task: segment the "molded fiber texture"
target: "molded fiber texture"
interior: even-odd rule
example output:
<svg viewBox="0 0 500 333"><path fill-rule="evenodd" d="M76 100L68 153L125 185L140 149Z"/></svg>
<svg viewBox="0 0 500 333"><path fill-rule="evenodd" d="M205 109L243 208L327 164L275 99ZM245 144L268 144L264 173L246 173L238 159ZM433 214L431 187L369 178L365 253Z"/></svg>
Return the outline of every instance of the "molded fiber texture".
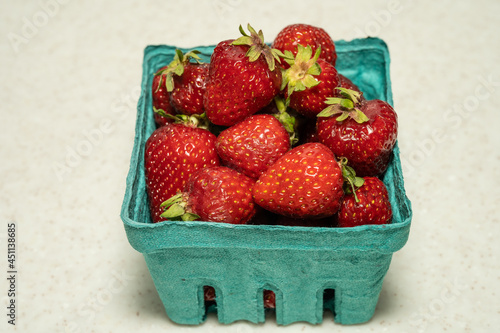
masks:
<svg viewBox="0 0 500 333"><path fill-rule="evenodd" d="M391 262L392 254L402 248L408 239L412 215L411 204L405 193L398 146L394 150L392 162L382 178L388 189L393 210L393 222L388 225L368 225L351 228L323 228L268 225L233 225L224 223L171 221L154 224L151 221L145 185L143 158L145 142L155 128L150 89L154 73L173 59L175 46L147 46L144 55L142 85L142 92L138 105L135 140L121 214L128 239L133 248L142 253L169 318L179 324L198 325L206 319L206 311L203 296L203 286L215 287L218 321L225 324L244 319L255 323L264 322L263 289L273 290L276 295L276 322L285 325L299 321L321 323L325 307L333 311L335 323L354 324L366 322L373 316L384 278ZM377 37L350 41L335 41L338 55L336 68L360 87L367 99L381 99L393 104L389 72L390 59L387 45ZM214 46L196 47L201 52L203 60L208 62ZM334 298L324 300L325 289L329 295L334 289ZM185 52L192 49L181 49Z"/></svg>

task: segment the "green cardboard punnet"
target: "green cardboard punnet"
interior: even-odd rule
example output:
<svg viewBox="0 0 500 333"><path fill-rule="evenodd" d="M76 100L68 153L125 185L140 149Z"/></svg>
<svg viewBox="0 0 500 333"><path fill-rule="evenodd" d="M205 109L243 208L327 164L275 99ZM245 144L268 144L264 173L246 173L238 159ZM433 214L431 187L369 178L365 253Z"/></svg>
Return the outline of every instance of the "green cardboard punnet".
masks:
<svg viewBox="0 0 500 333"><path fill-rule="evenodd" d="M155 128L150 89L154 72L174 58L175 46L158 45L145 47L142 82L142 93L139 100L134 144L121 214L128 239L133 248L143 254L159 295L170 319L179 324L197 325L205 320L206 312L203 296L203 286L213 286L216 291L217 315L219 322L227 324L239 320L245 320L256 323L264 321L263 290L270 289L276 293L276 321L280 326L303 320L313 324L322 322L324 308L332 310L335 322L343 324L355 324L368 321L373 316L384 278L388 270L393 253L402 248L408 239L412 215L411 204L405 192L398 145L395 147L391 164L382 179L387 186L393 210L393 222L388 225L368 225L351 228L325 228L260 225L233 225L224 223L168 221L155 224L151 222L145 184L143 159L145 142ZM337 69L360 87L367 99L381 99L393 104L389 70L390 59L387 45L377 37L335 42L338 54ZM201 52L202 59L208 63L214 46L193 47ZM334 297L324 301L325 290Z"/></svg>

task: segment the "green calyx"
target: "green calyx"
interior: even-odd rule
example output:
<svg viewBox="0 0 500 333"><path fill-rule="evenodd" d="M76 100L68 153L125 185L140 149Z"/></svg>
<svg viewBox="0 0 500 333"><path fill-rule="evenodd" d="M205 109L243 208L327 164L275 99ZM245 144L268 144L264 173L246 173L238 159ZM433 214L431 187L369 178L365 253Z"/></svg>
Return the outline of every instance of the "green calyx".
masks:
<svg viewBox="0 0 500 333"><path fill-rule="evenodd" d="M167 68L157 71L154 75L160 75L160 81L158 86L158 90L164 83L168 92L173 91L174 87L173 75L181 76L184 72L184 68L187 63L192 59L199 63L201 59L198 55L201 51L195 50L190 51L185 54L180 50L176 48L174 58L170 63ZM163 84L163 80L165 81Z"/></svg>
<svg viewBox="0 0 500 333"><path fill-rule="evenodd" d="M331 117L335 115L340 115L335 119L340 122L350 117L358 123L364 123L370 119L361 111L359 107L361 100L362 93L344 88L340 87L335 88L339 90L341 97L330 97L324 102L329 105L329 106L322 110L316 117Z"/></svg>
<svg viewBox="0 0 500 333"><path fill-rule="evenodd" d="M187 221L194 221L200 218L198 215L188 212L186 207L187 203L184 198L182 193L178 193L165 201L159 206L164 208L165 210L160 216L170 221L180 221L178 220Z"/></svg>
<svg viewBox="0 0 500 333"><path fill-rule="evenodd" d="M246 54L250 62L256 61L261 55L264 57L270 70L274 71L276 67L276 61L281 62L280 57L282 54L279 50L273 49L265 43L264 38L262 31L256 32L254 28L248 23L247 27L250 33L250 36L246 33L241 25L239 27L239 31L243 36L237 39L232 42L233 45L245 45L250 46Z"/></svg>
<svg viewBox="0 0 500 333"><path fill-rule="evenodd" d="M361 187L364 183L364 179L361 177L357 177L355 170L351 167L347 165L348 161L346 157L342 157L339 162L344 180L344 192L347 194L353 194L356 202L360 202L356 194L356 190Z"/></svg>
<svg viewBox="0 0 500 333"><path fill-rule="evenodd" d="M296 118L288 113L288 108L284 100L279 96L274 97L274 101L279 112L273 116L279 120L286 130L290 137L290 143L293 147L298 141L298 137L295 130L296 122Z"/></svg>
<svg viewBox="0 0 500 333"><path fill-rule="evenodd" d="M306 47L298 44L298 51L296 56L294 57L290 51L286 50L284 54L283 59L291 66L282 73L283 78L282 83L281 90L287 89L287 96L286 103L289 105L290 97L294 91L301 91L313 87L319 84L321 82L316 78L321 72L321 68L317 61L321 51L321 47L318 48L313 56L311 45Z"/></svg>
<svg viewBox="0 0 500 333"><path fill-rule="evenodd" d="M153 111L159 115L168 118L172 120L176 123L180 123L186 126L194 128L200 128L208 130L210 129L210 123L206 114L207 113L189 115L181 114L176 114L174 115L166 113L163 109L157 109L153 107Z"/></svg>

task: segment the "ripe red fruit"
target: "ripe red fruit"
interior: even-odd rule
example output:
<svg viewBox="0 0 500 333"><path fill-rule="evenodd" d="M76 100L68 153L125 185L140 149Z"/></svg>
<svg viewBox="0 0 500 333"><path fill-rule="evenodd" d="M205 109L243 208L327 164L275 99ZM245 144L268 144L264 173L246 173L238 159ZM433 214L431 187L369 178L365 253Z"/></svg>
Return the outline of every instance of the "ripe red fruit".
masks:
<svg viewBox="0 0 500 333"><path fill-rule="evenodd" d="M392 216L392 210L388 195L387 188L381 180L375 177L364 177L364 183L355 191L356 197L353 193L349 193L344 196L339 213L338 222L338 227L351 227L368 224L383 224L390 223Z"/></svg>
<svg viewBox="0 0 500 333"><path fill-rule="evenodd" d="M200 59L198 55L199 51L194 50L184 54L180 50L176 50L176 56L169 66L169 70L172 74L171 79L167 84L167 89L170 93L170 101L172 106L180 113L187 115L201 114L204 112L203 103L203 97L206 87L206 82L208 75L208 64L199 62ZM196 59L195 63L189 60Z"/></svg>
<svg viewBox="0 0 500 333"><path fill-rule="evenodd" d="M150 209L153 222L157 222L165 220L159 216L165 211L159 206L166 200L174 195L183 188L189 177L192 173L200 169L208 166L219 165L220 161L215 149L215 144L216 136L205 129L188 126L183 124L173 123L159 128L153 132L146 142L145 151L145 165L146 187L150 203Z"/></svg>
<svg viewBox="0 0 500 333"><path fill-rule="evenodd" d="M334 42L330 36L324 29L306 24L293 24L286 27L280 31L273 42L272 47L281 51L282 52L289 51L294 55L296 55L298 50L297 45L301 45L305 47L309 44L312 48L314 54L319 47L321 50L320 59L323 59L334 66L337 58ZM283 64L285 69L289 67L285 64Z"/></svg>
<svg viewBox="0 0 500 333"><path fill-rule="evenodd" d="M381 174L386 170L392 155L392 150L396 142L398 125L396 112L387 102L380 100L361 100L359 94L350 90L342 90L342 93L350 97L329 99L329 103L334 103L318 115L317 126L318 137L320 141L332 150L336 156L348 158L349 163L361 177L368 176L376 176ZM339 116L332 116L342 114Z"/></svg>
<svg viewBox="0 0 500 333"><path fill-rule="evenodd" d="M152 87L152 100L154 115L155 122L158 127L163 126L169 123L173 123L173 119L163 116L166 114L175 115L176 111L175 110L170 103L170 95L166 87L166 77L167 75L163 73L169 66L164 66L158 70L153 78Z"/></svg>
<svg viewBox="0 0 500 333"><path fill-rule="evenodd" d="M256 181L230 168L222 166L214 166L201 169L192 174L185 186L183 192L169 199L161 205L168 209L161 216L173 220L197 220L213 222L222 222L234 224L246 224L254 215L256 211L252 196L252 189Z"/></svg>
<svg viewBox="0 0 500 333"><path fill-rule="evenodd" d="M271 165L280 157L290 149L290 138L288 133L278 119L271 115L265 114L253 115L221 132L217 138L216 143L216 148L219 155L224 164L248 176L257 179Z"/></svg>
<svg viewBox="0 0 500 333"><path fill-rule="evenodd" d="M295 148L286 153L260 176L253 189L254 200L260 206L272 212L294 218L320 218L334 215L340 207L340 200L343 195L342 185L343 181L341 170L331 150L319 143L306 143Z"/></svg>
<svg viewBox="0 0 500 333"><path fill-rule="evenodd" d="M249 37L240 26L240 32L244 35L236 40L227 40L219 43L215 48L210 60L209 75L204 100L204 105L207 116L214 125L230 126L255 113L270 103L279 92L281 84L282 76L279 67L275 66L275 59L279 58L264 42L262 31L257 32L248 25L251 34Z"/></svg>
<svg viewBox="0 0 500 333"><path fill-rule="evenodd" d="M311 46L305 47L299 45L297 54L295 58L291 58L289 53L285 53L285 61L290 64L290 68L285 71L283 75L282 90L286 87L285 94L290 107L294 109L299 113L310 118L314 118L328 105L324 103L328 97L332 97L336 94L335 88L339 86L339 76L334 66L322 59L318 59L320 49L317 50L313 57Z"/></svg>
<svg viewBox="0 0 500 333"><path fill-rule="evenodd" d="M275 294L272 290L264 290L263 293L264 303L264 307L267 308L274 309L276 305ZM214 288L209 286L205 286L204 291L204 301L211 302L216 300L215 290Z"/></svg>
<svg viewBox="0 0 500 333"><path fill-rule="evenodd" d="M203 98L205 91L209 65L206 63L187 63L184 68L184 73L180 76L174 76L174 86L173 90L170 94L171 105L180 113L187 115L201 114L204 112L203 103Z"/></svg>

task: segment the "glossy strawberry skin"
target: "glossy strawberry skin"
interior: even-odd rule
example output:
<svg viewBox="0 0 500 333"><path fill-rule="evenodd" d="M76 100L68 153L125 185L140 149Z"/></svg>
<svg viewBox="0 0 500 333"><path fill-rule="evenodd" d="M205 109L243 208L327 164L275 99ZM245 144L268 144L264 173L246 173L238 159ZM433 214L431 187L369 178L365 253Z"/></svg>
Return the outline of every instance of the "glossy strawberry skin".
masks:
<svg viewBox="0 0 500 333"><path fill-rule="evenodd" d="M184 71L181 76L175 75L173 76L174 88L170 94L170 102L177 112L187 115L200 114L204 113L203 102L203 97L206 87L206 81L208 77L208 69L209 65L206 63L193 63L189 62L184 65Z"/></svg>
<svg viewBox="0 0 500 333"><path fill-rule="evenodd" d="M201 221L218 222L222 222L234 224L245 224L256 214L256 208L252 196L252 189L256 181L232 169L222 166L215 166L202 169L194 173L186 184L184 191L187 195L187 210L199 216Z"/></svg>
<svg viewBox="0 0 500 333"><path fill-rule="evenodd" d="M215 149L216 136L204 129L191 127L176 123L163 126L154 131L147 141L145 148L145 166L146 186L150 203L151 216L154 223L165 220L160 215L164 210L160 205L165 201L183 189L190 175L199 169L210 166L220 165L220 161Z"/></svg>
<svg viewBox="0 0 500 333"><path fill-rule="evenodd" d="M386 170L392 155L392 150L396 142L398 126L397 121L397 115L393 108L387 103L381 100L371 100L367 101L363 101L360 109L369 119L368 121L360 124L349 118L342 121L337 121L335 116L331 117L319 117L317 121L317 131L320 142L330 148L337 157L346 157L350 166L354 168L358 176L362 177L369 176L376 176L381 174Z"/></svg>
<svg viewBox="0 0 500 333"><path fill-rule="evenodd" d="M162 110L168 114L175 115L176 113L175 109L170 103L170 94L167 90L165 83L165 79L166 75L154 75L152 83L152 101L153 107L158 110ZM173 120L159 115L155 112L154 117L157 127L163 126L169 123L173 123ZM164 66L158 71L165 70L169 66ZM159 86L161 82L161 86Z"/></svg>
<svg viewBox="0 0 500 333"><path fill-rule="evenodd" d="M382 181L375 177L365 177L363 185L356 190L356 195L359 201L357 203L353 194L346 194L343 199L338 218L338 227L351 227L369 224L383 224L390 223L392 216L392 210L387 189Z"/></svg>
<svg viewBox="0 0 500 333"><path fill-rule="evenodd" d="M224 164L252 178L257 179L271 165L280 157L290 149L290 139L289 135L283 126L274 116L266 114L253 115L221 132L217 138L216 144L216 148L219 155Z"/></svg>
<svg viewBox="0 0 500 333"><path fill-rule="evenodd" d="M253 194L255 202L263 208L274 213L294 218L321 218L333 215L338 211L343 193L342 188L343 180L340 168L333 153L325 146L319 143L307 143L294 148L286 153L260 176L254 187Z"/></svg>
<svg viewBox="0 0 500 333"><path fill-rule="evenodd" d="M337 57L334 43L331 37L324 29L305 24L294 24L286 27L280 31L273 42L272 47L284 52L287 50L291 52L295 56L297 53L297 44L301 44L303 46L311 45L313 52L314 53L320 45L321 47L320 58L335 66ZM283 61L284 68L288 68L288 64Z"/></svg>
<svg viewBox="0 0 500 333"><path fill-rule="evenodd" d="M291 94L290 99L290 106L298 112L308 118L313 118L326 107L325 101L328 97L332 97L336 95L335 88L339 86L339 78L338 73L334 66L322 59L318 59L317 61L321 68L321 73L315 78L321 82L317 85L302 91L296 91Z"/></svg>
<svg viewBox="0 0 500 333"><path fill-rule="evenodd" d="M214 125L230 126L255 113L270 103L280 90L281 82L281 73L278 67L270 71L264 58L260 57L251 63L246 55L249 46L241 45L232 45L233 40L226 40L218 44L215 48L210 60L209 75L204 100L204 105L207 116Z"/></svg>

